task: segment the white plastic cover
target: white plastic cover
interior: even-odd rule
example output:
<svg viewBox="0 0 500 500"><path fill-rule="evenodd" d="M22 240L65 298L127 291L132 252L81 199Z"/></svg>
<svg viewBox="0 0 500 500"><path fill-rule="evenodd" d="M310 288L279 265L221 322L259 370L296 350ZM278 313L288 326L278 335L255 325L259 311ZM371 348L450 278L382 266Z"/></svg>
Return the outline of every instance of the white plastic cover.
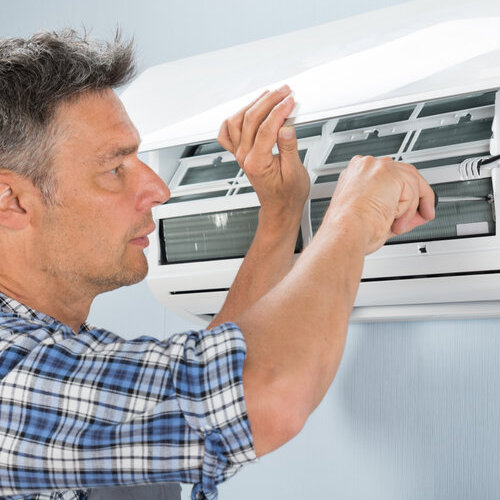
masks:
<svg viewBox="0 0 500 500"><path fill-rule="evenodd" d="M141 151L214 138L222 121L264 90L277 87L286 82L293 88L298 106L294 112L297 121L302 122L348 112L363 110L363 103L395 104L409 95L419 95L429 98L440 96L440 88L448 94L488 87L488 81L497 82L500 77L500 4L497 0L445 0L438 3L433 0L418 0L386 9L259 41L152 67L139 76L121 96L143 139Z"/></svg>

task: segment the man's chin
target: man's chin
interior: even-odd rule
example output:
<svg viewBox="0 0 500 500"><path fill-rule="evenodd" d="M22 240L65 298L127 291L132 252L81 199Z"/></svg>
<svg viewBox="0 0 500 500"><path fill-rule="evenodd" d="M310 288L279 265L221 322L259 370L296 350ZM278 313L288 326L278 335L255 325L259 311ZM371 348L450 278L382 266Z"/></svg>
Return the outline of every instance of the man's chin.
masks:
<svg viewBox="0 0 500 500"><path fill-rule="evenodd" d="M98 288L98 293L102 293L116 289L124 286L128 286L136 284L144 280L147 275L148 269L148 264L145 258L141 266L128 267L124 267L115 273L105 276L101 276L98 278L93 280L93 284Z"/></svg>
<svg viewBox="0 0 500 500"><path fill-rule="evenodd" d="M146 278L148 270L148 265L146 260L144 260L144 264L139 267L131 269L124 270L122 277L121 284L120 286L128 286L136 284L142 281Z"/></svg>

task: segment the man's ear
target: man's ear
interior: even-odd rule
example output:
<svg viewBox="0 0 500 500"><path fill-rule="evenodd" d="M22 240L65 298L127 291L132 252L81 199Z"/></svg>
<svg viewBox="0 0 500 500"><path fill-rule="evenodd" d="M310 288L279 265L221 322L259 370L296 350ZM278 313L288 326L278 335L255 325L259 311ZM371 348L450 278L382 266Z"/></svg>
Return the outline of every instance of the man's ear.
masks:
<svg viewBox="0 0 500 500"><path fill-rule="evenodd" d="M0 170L0 226L10 229L16 230L23 229L28 225L30 218L28 211L21 200L26 196L26 188L31 188L27 183L31 183L26 179L24 179L13 173ZM34 186L31 186L32 191L36 189Z"/></svg>

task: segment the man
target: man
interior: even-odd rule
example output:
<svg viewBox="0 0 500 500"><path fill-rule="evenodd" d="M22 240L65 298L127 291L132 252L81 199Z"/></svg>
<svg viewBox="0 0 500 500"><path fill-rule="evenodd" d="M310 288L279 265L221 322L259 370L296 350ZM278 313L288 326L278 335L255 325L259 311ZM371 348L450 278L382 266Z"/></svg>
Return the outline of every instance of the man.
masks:
<svg viewBox="0 0 500 500"><path fill-rule="evenodd" d="M223 307L208 330L182 333L164 342L146 336L130 341L84 323L93 299L97 294L144 279L148 267L143 252L154 226L150 209L168 200L169 190L159 177L136 157L140 138L112 88L127 82L133 73L132 48L117 41L106 46L65 31L59 34L41 33L28 40L11 39L0 42L0 420L0 494L7 498L92 498L96 488L181 481L194 484L192 498L216 498L216 485L256 458L275 449L297 434L330 385L341 359L349 316L361 276L364 255L381 247L389 236L407 231L434 217L433 192L414 167L384 159L355 157L340 178L332 203L314 240L292 267L293 252L303 206L309 191L309 178L298 156L294 129L282 126L294 105L288 86L265 94L222 124L218 141L234 154L258 193L261 204L257 233ZM277 141L280 154L274 157L270 151Z"/></svg>

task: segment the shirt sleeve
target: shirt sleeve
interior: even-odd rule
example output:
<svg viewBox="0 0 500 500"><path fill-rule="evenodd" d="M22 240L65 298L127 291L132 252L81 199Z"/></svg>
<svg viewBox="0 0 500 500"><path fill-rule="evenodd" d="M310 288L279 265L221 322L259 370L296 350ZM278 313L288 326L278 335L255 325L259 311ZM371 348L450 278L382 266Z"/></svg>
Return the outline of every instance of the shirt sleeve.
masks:
<svg viewBox="0 0 500 500"><path fill-rule="evenodd" d="M1 494L11 495L53 490L180 481L194 484L192 499L217 499L216 485L233 475L242 466L256 459L243 393L242 372L247 347L239 329L234 323L225 323L211 330L191 331L176 335L163 342L148 336L126 341L105 330L91 329L76 336L66 331L50 331L35 324L29 329L10 328L5 322L0 325L0 474Z"/></svg>

